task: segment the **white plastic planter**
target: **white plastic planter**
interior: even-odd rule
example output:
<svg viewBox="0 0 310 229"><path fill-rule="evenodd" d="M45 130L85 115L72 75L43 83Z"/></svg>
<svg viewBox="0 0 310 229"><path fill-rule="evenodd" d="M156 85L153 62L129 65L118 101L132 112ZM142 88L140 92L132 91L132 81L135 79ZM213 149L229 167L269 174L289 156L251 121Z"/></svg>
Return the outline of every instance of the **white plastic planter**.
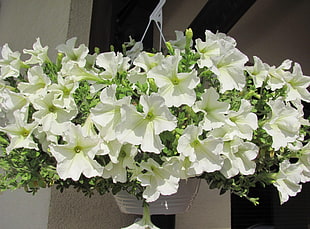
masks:
<svg viewBox="0 0 310 229"><path fill-rule="evenodd" d="M197 194L199 187L200 183L200 179L189 179L187 180L181 180L180 183L179 188L177 193L172 195L166 196L161 196L155 201L150 203L150 215L167 215L183 213L187 211L191 206L194 199ZM129 194L125 191L120 191L122 192L117 193L114 197L121 211L122 212L128 214L136 214L141 215L143 214L142 201L137 199L135 196Z"/></svg>

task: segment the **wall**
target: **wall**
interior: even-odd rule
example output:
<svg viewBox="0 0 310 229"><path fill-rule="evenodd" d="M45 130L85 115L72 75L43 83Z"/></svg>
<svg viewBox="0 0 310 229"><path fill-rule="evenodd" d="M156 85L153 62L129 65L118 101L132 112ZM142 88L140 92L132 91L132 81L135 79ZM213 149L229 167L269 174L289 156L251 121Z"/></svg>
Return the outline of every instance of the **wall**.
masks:
<svg viewBox="0 0 310 229"><path fill-rule="evenodd" d="M264 61L272 65L279 65L284 60L288 58L301 64L304 72L306 75L310 75L310 66L309 62L310 58L310 45L309 41L310 37L310 28L309 24L310 18L310 1L306 0L298 0L294 1L288 0L257 0L255 4L249 10L233 28L228 34L237 39L239 49L250 57L254 55L258 56Z"/></svg>
<svg viewBox="0 0 310 229"><path fill-rule="evenodd" d="M49 45L51 54L56 55L55 46L65 41L67 36L71 0L30 0L26 1L14 0L1 0L0 17L0 46L8 42L10 47L14 51L21 51L25 48L30 49L38 36L40 37L42 45ZM8 191L4 193L0 194L0 229L7 229L19 228L26 229L42 229L47 228L51 189L40 190L36 197L26 193L22 190L12 192Z"/></svg>
<svg viewBox="0 0 310 229"><path fill-rule="evenodd" d="M14 0L1 0L0 23L0 43L1 47L5 43L9 43L12 50L17 50L21 51L25 48L31 48L37 37L40 37L42 45L49 45L51 53L55 54L55 46L65 41L67 36L71 0L47 0L43 1L39 0L30 0L26 1Z"/></svg>

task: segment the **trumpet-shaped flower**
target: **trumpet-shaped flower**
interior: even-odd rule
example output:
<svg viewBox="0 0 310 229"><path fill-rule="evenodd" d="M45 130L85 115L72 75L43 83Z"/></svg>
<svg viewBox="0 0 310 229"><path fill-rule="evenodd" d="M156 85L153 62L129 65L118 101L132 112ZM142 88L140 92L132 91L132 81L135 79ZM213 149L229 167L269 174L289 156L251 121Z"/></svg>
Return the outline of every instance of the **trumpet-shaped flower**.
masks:
<svg viewBox="0 0 310 229"><path fill-rule="evenodd" d="M179 185L179 178L172 176L169 170L165 167L160 166L157 162L151 158L146 161L141 162L140 165L144 172L139 174L137 177L137 180L140 181L142 186L146 187L143 193L143 198L148 202L152 202L158 199L160 195L171 195L177 192Z"/></svg>
<svg viewBox="0 0 310 229"><path fill-rule="evenodd" d="M57 84L53 84L48 87L48 90L54 93L60 94L55 98L53 102L55 106L68 108L71 109L76 107L74 100L73 95L78 86L78 83L74 81L69 77L68 78L64 78L60 75L58 75L57 82Z"/></svg>
<svg viewBox="0 0 310 229"><path fill-rule="evenodd" d="M225 53L224 53L219 56L212 58L214 66L210 70L217 76L220 83L220 92L226 92L224 91L235 89L241 91L245 85L245 77L243 72L245 63L248 61L248 57L235 48L232 49L230 49Z"/></svg>
<svg viewBox="0 0 310 229"><path fill-rule="evenodd" d="M308 76L304 76L301 69L300 65L297 63L295 63L292 74L286 74L284 75L284 79L288 88L287 95L285 99L287 101L292 101L297 99L299 100L303 100L307 102L310 102L310 92L306 89L309 87L310 83L310 77Z"/></svg>
<svg viewBox="0 0 310 229"><path fill-rule="evenodd" d="M111 177L114 183L120 182L124 184L127 180L127 168L132 169L136 166L134 158L137 153L137 148L134 146L130 144L126 144L120 147L122 148L120 149L118 154L117 161L115 162L110 162L105 166L102 177L106 178L110 178Z"/></svg>
<svg viewBox="0 0 310 229"><path fill-rule="evenodd" d="M247 100L241 100L241 104L238 111L234 111L230 110L227 116L227 118L224 125L218 128L213 129L210 133L212 135L216 137L221 137L224 141L228 141L233 139L237 136L244 139L251 140L253 135L253 131L257 129L258 125L258 120L256 114L252 113L251 110L252 108L250 104Z"/></svg>
<svg viewBox="0 0 310 229"><path fill-rule="evenodd" d="M267 87L274 91L274 90L282 88L285 84L284 77L285 79L285 75L290 74L292 74L286 70L289 70L291 67L292 61L290 60L284 60L280 66L276 68L275 66L270 67L268 70L268 82Z"/></svg>
<svg viewBox="0 0 310 229"><path fill-rule="evenodd" d="M28 49L24 49L23 51L26 55L27 54L31 55L30 59L26 60L25 63L28 64L39 64L41 65L49 60L47 53L48 51L48 46L42 47L40 40L40 38L37 38L35 43L33 44L33 48L32 50Z"/></svg>
<svg viewBox="0 0 310 229"><path fill-rule="evenodd" d="M176 37L176 39L174 40L170 40L168 41L174 49L184 50L186 45L186 37L183 32L184 31L175 31ZM192 41L191 44L192 46Z"/></svg>
<svg viewBox="0 0 310 229"><path fill-rule="evenodd" d="M268 75L268 69L270 68L267 64L263 63L261 59L256 56L253 57L254 63L254 65L252 66L246 66L246 69L248 73L252 76L253 80L254 83L257 88L262 86Z"/></svg>
<svg viewBox="0 0 310 229"><path fill-rule="evenodd" d="M310 181L310 143L308 142L305 146L304 145L300 151L301 156L299 158L298 165L303 169L301 177L301 182L305 183Z"/></svg>
<svg viewBox="0 0 310 229"><path fill-rule="evenodd" d="M8 88L4 88L0 90L0 95L1 99L0 108L3 118L3 124L10 123L14 123L15 121L13 113L16 111L18 111L22 113L26 113L28 108L27 107L29 104L29 102L23 95L19 94L7 89Z"/></svg>
<svg viewBox="0 0 310 229"><path fill-rule="evenodd" d="M289 143L294 141L298 138L299 134L299 130L301 125L300 121L301 113L295 109L288 104L289 103L285 104L281 99L277 99L277 100L268 102L270 103L267 104L271 107L272 111L271 117L266 122L263 126L263 129L271 136L273 140L272 146L276 151L281 147L285 147Z"/></svg>
<svg viewBox="0 0 310 229"><path fill-rule="evenodd" d="M251 112L252 108L252 107L249 101L243 99L242 98L240 107L238 111L231 111L228 113L228 117L229 121L227 123L232 126L234 130L233 132L238 136L242 138L244 138L248 140L251 140L253 135L253 131L257 129L258 127L258 119L256 115L256 114Z"/></svg>
<svg viewBox="0 0 310 229"><path fill-rule="evenodd" d="M147 77L146 72L142 71L142 69L140 67L136 66L135 67L129 70L128 72L128 76L127 76L129 81L134 84L138 82L142 84L146 83L147 81Z"/></svg>
<svg viewBox="0 0 310 229"><path fill-rule="evenodd" d="M159 136L160 133L167 130L169 131L173 130L176 126L176 117L173 116L166 105L164 99L159 95L154 93L149 96L143 94L140 99L140 103L143 107L144 112L141 113L137 111L135 107L131 105L123 105L121 110L122 120L120 124L117 129L117 136L118 140L122 143L127 142L132 144L137 145L141 144L141 149L146 152L150 152L159 153L164 147Z"/></svg>
<svg viewBox="0 0 310 229"><path fill-rule="evenodd" d="M116 139L116 127L121 121L121 109L122 105L130 105L130 97L125 97L119 100L117 100L115 96L116 90L116 85L111 86L106 88L102 90L100 97L100 103L98 103L96 107L91 110L91 116L93 121L100 132L101 137L102 137L107 141L111 141Z"/></svg>
<svg viewBox="0 0 310 229"><path fill-rule="evenodd" d="M164 166L165 167L168 169L173 176L178 177L181 179L187 179L191 177L195 177L197 173L196 170L195 166L196 166L195 162L190 161L189 157L186 157L182 155L178 156L176 156L164 158L165 159Z"/></svg>
<svg viewBox="0 0 310 229"><path fill-rule="evenodd" d="M290 160L284 160L280 165L279 172L276 174L275 181L273 184L277 189L278 190L281 204L282 204L288 200L290 196L296 196L297 193L301 191L301 185L299 184L301 180L302 168L296 163L297 164L292 164L288 161Z"/></svg>
<svg viewBox="0 0 310 229"><path fill-rule="evenodd" d="M198 60L198 64L200 68L207 67L212 69L213 63L211 58L220 55L220 46L217 41L213 40L208 40L204 42L199 38L196 41L196 45L195 47L198 52L200 55L200 59Z"/></svg>
<svg viewBox="0 0 310 229"><path fill-rule="evenodd" d="M162 53L158 53L154 54L145 52L141 52L135 60L134 63L134 65L139 67L143 69L146 73L147 72L153 68L157 66L161 63L164 58L163 54Z"/></svg>
<svg viewBox="0 0 310 229"><path fill-rule="evenodd" d="M10 143L8 147L6 149L7 154L9 154L13 149L20 148L38 149L37 143L35 143L34 138L33 140L32 134L34 130L38 125L38 123L37 122L27 123L25 119L27 119L27 115L23 114L18 111L16 111L15 113L14 111L14 116L15 122L12 124L10 124L3 128L0 127L0 130L4 132L8 135L10 139Z"/></svg>
<svg viewBox="0 0 310 229"><path fill-rule="evenodd" d="M82 44L77 48L75 48L75 44L77 40L77 38L75 37L68 40L67 40L66 44L62 44L57 46L56 49L60 52L65 54L64 58L62 59L62 63L69 63L76 64L80 67L84 67L86 63L86 59L85 59L88 53L88 48L83 44Z"/></svg>
<svg viewBox="0 0 310 229"><path fill-rule="evenodd" d="M6 44L2 47L1 51L1 54L2 58L0 59L0 63L1 71L0 78L1 80L6 78L9 77L18 77L20 72L20 68L22 64L22 63L20 59L20 53L16 51L17 52L11 52L13 51L9 48L8 44Z"/></svg>
<svg viewBox="0 0 310 229"><path fill-rule="evenodd" d="M178 107L184 104L191 106L193 105L196 99L196 94L194 88L198 85L200 81L195 70L188 73L178 73L178 65L181 58L179 53L174 56L170 56L165 58L160 65L151 69L147 75L148 78L154 78L155 82L159 89L158 93L164 98L167 106L169 107L174 106Z"/></svg>
<svg viewBox="0 0 310 229"><path fill-rule="evenodd" d="M54 104L55 99L59 97L60 96L59 92L51 92L42 98L35 98L32 104L37 111L33 114L33 118L39 122L42 126L44 131L49 131L57 135L62 133L63 129L66 129L66 123L74 118L77 113L77 110L75 106L74 107L66 108Z"/></svg>
<svg viewBox="0 0 310 229"><path fill-rule="evenodd" d="M143 43L141 41L137 42L136 42L130 37L131 41L127 44L130 44L130 42L132 46L129 50L127 50L126 54L130 59L131 61L135 60L136 57L140 54L143 49ZM133 45L132 43L134 42L135 42Z"/></svg>
<svg viewBox="0 0 310 229"><path fill-rule="evenodd" d="M185 157L188 157L191 162L193 162L196 174L200 174L203 172L213 172L221 169L223 161L220 155L223 149L223 144L222 140L213 138L214 137L209 137L203 140L200 140L199 137L202 133L202 128L191 125L186 128L183 134L179 139L177 149L179 153Z"/></svg>
<svg viewBox="0 0 310 229"><path fill-rule="evenodd" d="M27 79L28 77L28 82L23 82L19 83L18 88L22 93L34 97L41 97L43 92L43 94L48 92L47 91L47 86L51 84L51 80L49 79L47 75L44 74L43 69L39 66L34 66L28 70Z"/></svg>
<svg viewBox="0 0 310 229"><path fill-rule="evenodd" d="M100 67L104 68L105 71L100 74L106 79L114 79L118 72L122 72L127 70L129 67L129 62L130 58L128 57L123 57L123 53L107 52L106 53L102 53L97 56L96 60L96 64Z"/></svg>
<svg viewBox="0 0 310 229"><path fill-rule="evenodd" d="M93 71L95 70L93 69L88 70L88 69L84 67L80 67L79 65L75 63L67 62L68 63L63 63L63 66L60 73L63 77L64 78L70 78L70 80L77 82L83 80L95 81L96 82L102 80L102 78L97 71Z"/></svg>
<svg viewBox="0 0 310 229"><path fill-rule="evenodd" d="M69 129L64 133L64 139L67 143L63 145L59 144L51 144L50 149L52 155L56 158L57 162L57 172L61 179L65 179L70 178L76 181L80 178L81 174L82 174L89 178L96 176L101 176L103 171L103 167L94 159L95 156L100 150L99 138L92 136L86 136L82 130L81 126L70 125Z"/></svg>
<svg viewBox="0 0 310 229"><path fill-rule="evenodd" d="M160 229L153 224L151 220L149 208L147 205L144 205L143 210L143 215L142 219L139 220L133 224L127 227L123 227L122 229Z"/></svg>
<svg viewBox="0 0 310 229"><path fill-rule="evenodd" d="M222 168L220 171L226 178L230 178L238 174L247 175L253 174L255 172L256 164L253 160L258 156L259 148L253 143L249 142L245 142L237 137L230 141L224 142L223 154L225 159L224 158L224 163Z"/></svg>
<svg viewBox="0 0 310 229"><path fill-rule="evenodd" d="M219 97L219 95L214 88L208 88L201 96L201 101L198 101L194 104L193 109L196 112L202 111L205 115L203 120L201 124L204 130L210 130L216 128L218 128L225 124L225 120L227 119L226 115L227 115L230 105L228 103L224 102L220 102L218 101Z"/></svg>

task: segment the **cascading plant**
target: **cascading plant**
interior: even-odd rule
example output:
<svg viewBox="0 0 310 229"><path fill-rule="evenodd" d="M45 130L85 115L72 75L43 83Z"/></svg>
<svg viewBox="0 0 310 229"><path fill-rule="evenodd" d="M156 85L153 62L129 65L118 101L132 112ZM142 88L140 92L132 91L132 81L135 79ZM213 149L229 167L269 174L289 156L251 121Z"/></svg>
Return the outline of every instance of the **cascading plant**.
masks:
<svg viewBox="0 0 310 229"><path fill-rule="evenodd" d="M303 75L300 65L287 59L279 66L270 66L257 57L253 57L253 65L247 65L248 57L238 50L234 39L221 33L205 32L205 40L192 40L192 32L189 28L185 33L177 32L177 40L166 42L166 52L145 52L141 48L143 44L131 42L124 46L124 52L107 52L90 54L85 44L75 47L76 37L57 47L58 53L55 63L48 56L48 47L42 47L39 39L34 43L33 48L22 50L31 57L22 61L19 52L13 52L7 44L2 47L0 63L1 70L0 79L0 191L22 188L34 194L38 189L55 185L61 191L71 186L90 196L96 191L102 194L109 192L115 193L125 190L148 203L156 200L161 195L170 195L177 192L180 180L195 177L207 181L211 188L219 188L221 193L229 191L258 204L258 199L250 195L250 189L258 185L274 185L279 192L280 202L284 202L301 191L302 183L310 182L310 164L309 121L304 114L304 105L310 101L309 85L310 77ZM146 215L138 225L146 224L151 228L155 228Z"/></svg>

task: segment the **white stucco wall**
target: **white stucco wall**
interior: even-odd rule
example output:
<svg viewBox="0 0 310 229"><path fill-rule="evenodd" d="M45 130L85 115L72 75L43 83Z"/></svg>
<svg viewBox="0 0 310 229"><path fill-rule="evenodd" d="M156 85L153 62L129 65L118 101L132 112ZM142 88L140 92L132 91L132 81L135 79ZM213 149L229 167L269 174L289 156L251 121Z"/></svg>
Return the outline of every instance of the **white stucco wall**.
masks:
<svg viewBox="0 0 310 229"><path fill-rule="evenodd" d="M21 51L25 48L30 49L38 36L40 37L42 45L49 45L52 56L56 54L55 48L57 44L63 43L67 37L69 20L70 6L71 0L17 0L0 0L1 5L0 12L0 47L7 42L13 51ZM24 190L10 191L0 194L0 229L13 229L17 228L26 229L42 229L47 228L51 191L50 189L41 189L35 196L25 193Z"/></svg>

